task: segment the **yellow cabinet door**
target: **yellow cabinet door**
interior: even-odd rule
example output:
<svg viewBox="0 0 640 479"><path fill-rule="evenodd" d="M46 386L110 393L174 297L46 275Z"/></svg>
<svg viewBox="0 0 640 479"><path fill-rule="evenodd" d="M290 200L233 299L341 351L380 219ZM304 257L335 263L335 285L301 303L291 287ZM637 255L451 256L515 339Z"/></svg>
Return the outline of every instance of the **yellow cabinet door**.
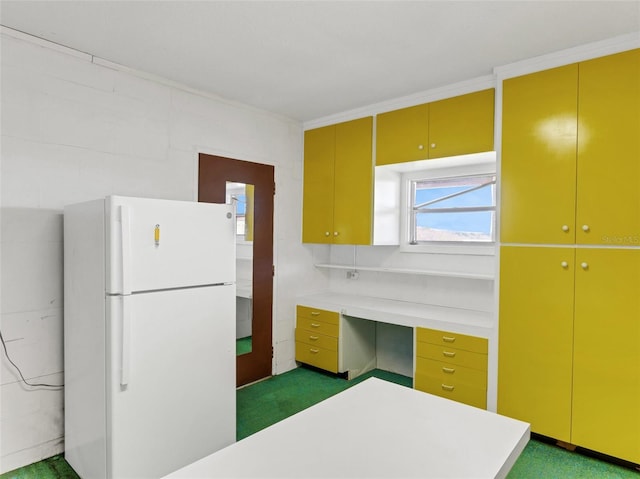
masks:
<svg viewBox="0 0 640 479"><path fill-rule="evenodd" d="M376 165L383 165L428 159L429 121L429 104L423 104L401 109L376 115Z"/></svg>
<svg viewBox="0 0 640 479"><path fill-rule="evenodd" d="M578 64L566 66L506 80L503 86L502 148L501 159L501 241L505 243L535 243L572 244L575 240L575 201L577 126ZM601 166L606 167L606 162L603 157Z"/></svg>
<svg viewBox="0 0 640 479"><path fill-rule="evenodd" d="M574 267L574 250L568 248L512 247L501 247L500 268L498 387L498 413L531 423L531 431L570 442L571 419Z"/></svg>
<svg viewBox="0 0 640 479"><path fill-rule="evenodd" d="M489 151L494 150L494 88L429 103L429 150L428 155L430 159Z"/></svg>
<svg viewBox="0 0 640 479"><path fill-rule="evenodd" d="M622 249L578 249L576 253L576 272L575 323L574 327L573 412L572 443L636 463L640 463L640 250Z"/></svg>
<svg viewBox="0 0 640 479"><path fill-rule="evenodd" d="M302 241L306 243L331 243L333 230L334 165L335 153L335 127L332 125L325 127L306 131L304 135L304 164Z"/></svg>
<svg viewBox="0 0 640 479"><path fill-rule="evenodd" d="M372 149L373 121L372 116L335 125L336 127L335 140L334 195L333 244L351 244L366 245L371 244L372 235L373 197L373 170Z"/></svg>
<svg viewBox="0 0 640 479"><path fill-rule="evenodd" d="M576 242L580 244L640 245L640 49L638 49L579 63L579 123L578 146Z"/></svg>

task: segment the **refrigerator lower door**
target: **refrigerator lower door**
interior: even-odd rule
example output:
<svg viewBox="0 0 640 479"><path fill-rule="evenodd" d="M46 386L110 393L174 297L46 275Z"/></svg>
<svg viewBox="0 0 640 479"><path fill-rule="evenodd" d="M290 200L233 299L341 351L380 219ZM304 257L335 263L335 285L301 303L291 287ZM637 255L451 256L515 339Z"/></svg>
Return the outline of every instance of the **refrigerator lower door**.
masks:
<svg viewBox="0 0 640 479"><path fill-rule="evenodd" d="M160 477L234 442L236 433L235 374L235 285L182 289L125 296L109 296L109 345L107 407L107 477L115 479Z"/></svg>

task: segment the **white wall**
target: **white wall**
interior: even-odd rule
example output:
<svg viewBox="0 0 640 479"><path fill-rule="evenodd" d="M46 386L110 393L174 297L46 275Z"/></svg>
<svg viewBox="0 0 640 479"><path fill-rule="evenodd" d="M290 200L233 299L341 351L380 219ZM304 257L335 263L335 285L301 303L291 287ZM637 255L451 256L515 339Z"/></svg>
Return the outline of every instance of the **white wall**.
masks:
<svg viewBox="0 0 640 479"><path fill-rule="evenodd" d="M62 206L111 194L190 200L197 198L197 156L201 152L275 165L277 192L275 200L274 373L279 373L295 367L293 342L295 296L324 288L325 278L312 268L315 247L300 244L302 181L302 125L275 115L195 92L174 84L114 66L101 66L92 56L63 48L2 28L1 47L1 238L0 326L10 354L29 381L55 383L63 382ZM3 356L0 374L0 473L63 451L63 392L25 388Z"/></svg>
<svg viewBox="0 0 640 479"><path fill-rule="evenodd" d="M62 207L66 204L114 194L192 200L197 196L197 155L201 152L275 165L277 192L275 199L274 373L281 373L295 367L294 354L295 297L325 290L491 311L495 310L494 283L486 281L392 274L362 271L358 280L346 280L345 271L315 269L313 263L352 264L355 249L358 265L471 272L490 275L495 273L495 257L401 253L397 247L368 247L308 245L300 244L302 183L302 125L287 119L183 88L170 82L118 67L107 62L1 28L0 247L0 324L9 352L30 381L56 383L63 382ZM0 372L0 473L63 451L63 392L24 388L3 355ZM475 80L405 100L419 103L478 89ZM367 109L349 112L305 125L309 128L377 113L375 105Z"/></svg>
<svg viewBox="0 0 640 479"><path fill-rule="evenodd" d="M330 284L331 290L348 294L360 294L373 297L490 312L495 310L493 281L432 276L359 270L358 279L348 279L345 270L329 270ZM467 273L492 276L495 272L495 257L491 254L438 254L402 252L399 246L332 246L331 263L350 265L354 264L354 252L356 266L365 267L394 268L408 270L420 270Z"/></svg>

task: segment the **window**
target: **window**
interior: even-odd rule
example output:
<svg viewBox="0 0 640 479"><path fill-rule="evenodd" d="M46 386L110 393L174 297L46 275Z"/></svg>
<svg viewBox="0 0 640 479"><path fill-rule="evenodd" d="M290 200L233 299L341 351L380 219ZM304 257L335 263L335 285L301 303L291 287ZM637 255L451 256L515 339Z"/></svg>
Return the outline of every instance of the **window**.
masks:
<svg viewBox="0 0 640 479"><path fill-rule="evenodd" d="M432 242L468 242L482 243L493 242L495 238L495 225L496 195L495 190L496 176L490 175L453 177L436 179L428 178L414 178L409 181L409 194L408 243L414 245Z"/></svg>

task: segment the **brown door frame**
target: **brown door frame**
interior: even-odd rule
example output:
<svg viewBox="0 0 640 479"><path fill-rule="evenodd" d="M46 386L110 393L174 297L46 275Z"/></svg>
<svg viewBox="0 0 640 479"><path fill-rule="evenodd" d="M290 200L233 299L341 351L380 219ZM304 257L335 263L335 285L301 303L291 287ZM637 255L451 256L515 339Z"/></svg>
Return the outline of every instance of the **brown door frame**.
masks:
<svg viewBox="0 0 640 479"><path fill-rule="evenodd" d="M274 188L274 166L199 153L198 198L199 202L225 203L226 181L229 181L255 185L253 273L252 292L253 309L252 328L252 352L237 356L237 386L244 385L272 375L272 359L273 355L272 336L273 273L273 214L275 186Z"/></svg>

